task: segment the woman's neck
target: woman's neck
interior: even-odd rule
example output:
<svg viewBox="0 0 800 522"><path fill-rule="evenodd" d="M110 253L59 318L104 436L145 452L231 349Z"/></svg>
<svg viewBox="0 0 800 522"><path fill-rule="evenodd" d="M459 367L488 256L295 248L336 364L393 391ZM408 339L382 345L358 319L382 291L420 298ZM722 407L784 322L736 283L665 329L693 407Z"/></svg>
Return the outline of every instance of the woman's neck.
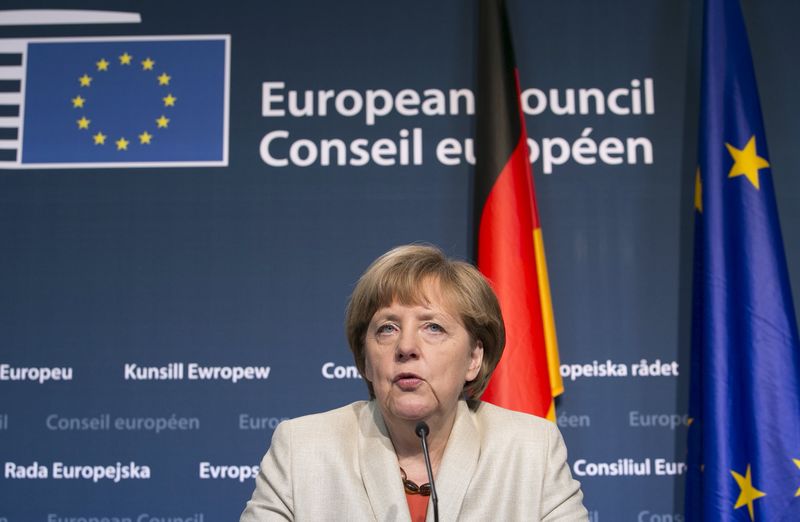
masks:
<svg viewBox="0 0 800 522"><path fill-rule="evenodd" d="M385 418L385 422L401 468L405 471L409 479L420 484L428 481L420 437L418 437L415 430L418 420L393 419ZM448 418L433 417L425 420L429 426L429 432L426 438L431 461L432 472L436 475L453 426L455 421L456 412L454 410Z"/></svg>

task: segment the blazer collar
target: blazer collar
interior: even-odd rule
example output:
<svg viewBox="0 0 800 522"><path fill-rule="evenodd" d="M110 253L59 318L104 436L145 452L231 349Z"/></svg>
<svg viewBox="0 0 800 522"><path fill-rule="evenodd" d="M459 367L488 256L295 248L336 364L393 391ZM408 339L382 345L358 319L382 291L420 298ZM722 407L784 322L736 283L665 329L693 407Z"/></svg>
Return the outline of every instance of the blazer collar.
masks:
<svg viewBox="0 0 800 522"><path fill-rule="evenodd" d="M458 520L463 501L477 466L480 455L480 435L475 425L470 411L465 401L459 400L456 418L445 449L435 481L439 502L439 510L440 520L449 521ZM430 504L425 522L433 522L433 508Z"/></svg>
<svg viewBox="0 0 800 522"><path fill-rule="evenodd" d="M410 516L401 480L397 458L381 414L373 399L359 414L359 464L365 487L376 521L410 520ZM455 421L435 480L439 501L440 520L457 520L464 498L477 465L480 454L479 434L465 401L459 401ZM433 508L431 503L428 510L426 521L433 522Z"/></svg>
<svg viewBox="0 0 800 522"><path fill-rule="evenodd" d="M358 457L361 475L376 521L391 521L410 520L410 515L405 497L397 458L386 427L375 400L367 402L367 407L362 409L359 415Z"/></svg>

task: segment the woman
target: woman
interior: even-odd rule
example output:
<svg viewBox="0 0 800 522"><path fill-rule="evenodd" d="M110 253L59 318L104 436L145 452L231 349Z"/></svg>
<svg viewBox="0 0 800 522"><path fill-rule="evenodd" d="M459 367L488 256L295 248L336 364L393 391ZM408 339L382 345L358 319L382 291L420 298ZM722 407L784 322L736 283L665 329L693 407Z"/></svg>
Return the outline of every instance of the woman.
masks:
<svg viewBox="0 0 800 522"><path fill-rule="evenodd" d="M578 482L572 479L566 460L566 448L553 422L500 408L478 400L502 354L506 335L498 302L485 278L471 265L448 259L435 247L412 245L395 248L376 260L361 277L349 302L346 319L347 337L359 371L367 383L371 400L357 402L333 411L294 419L280 424L273 435L271 447L262 462L255 490L239 522L260 522L270 520L355 520L404 521L433 520L433 508L429 508L428 479L422 448L414 427L422 420L429 426L428 446L436 490L439 498L438 513L441 521L504 520L588 520Z"/></svg>

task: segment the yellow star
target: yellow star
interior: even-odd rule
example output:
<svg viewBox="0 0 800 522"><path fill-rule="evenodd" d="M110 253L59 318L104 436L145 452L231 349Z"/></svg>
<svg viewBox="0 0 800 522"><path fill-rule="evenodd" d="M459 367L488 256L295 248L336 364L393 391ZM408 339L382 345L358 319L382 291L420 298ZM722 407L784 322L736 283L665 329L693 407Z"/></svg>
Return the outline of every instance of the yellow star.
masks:
<svg viewBox="0 0 800 522"><path fill-rule="evenodd" d="M91 83L92 80L93 79L86 74L85 74L79 78L80 86L83 87L89 87Z"/></svg>
<svg viewBox="0 0 800 522"><path fill-rule="evenodd" d="M763 158L758 156L756 151L755 136L752 136L743 149L738 149L727 143L725 144L734 161L734 163L727 177L731 178L743 175L751 182L756 189L759 189L759 181L758 170L769 167L769 163Z"/></svg>
<svg viewBox="0 0 800 522"><path fill-rule="evenodd" d="M139 135L140 143L141 144L149 144L151 143L152 135L146 131Z"/></svg>
<svg viewBox="0 0 800 522"><path fill-rule="evenodd" d="M96 64L98 71L106 71L108 70L109 62L103 58L103 59L99 60Z"/></svg>
<svg viewBox="0 0 800 522"><path fill-rule="evenodd" d="M82 116L82 118L78 120L77 119L78 128L81 129L87 129L89 128L90 120L89 120L84 116Z"/></svg>
<svg viewBox="0 0 800 522"><path fill-rule="evenodd" d="M84 107L85 99L79 95L72 99L71 98L72 105L73 103L73 108L82 108Z"/></svg>
<svg viewBox="0 0 800 522"><path fill-rule="evenodd" d="M159 85L169 85L171 78L167 73L162 73L158 78Z"/></svg>
<svg viewBox="0 0 800 522"><path fill-rule="evenodd" d="M702 204L702 183L701 179L700 168L698 167L696 171L695 186L695 192L694 199L695 209L702 213L703 209Z"/></svg>
<svg viewBox="0 0 800 522"><path fill-rule="evenodd" d="M141 62L144 71L145 70L152 70L155 63L153 60L148 57L149 58L147 58Z"/></svg>
<svg viewBox="0 0 800 522"><path fill-rule="evenodd" d="M766 493L759 491L752 485L751 470L749 463L746 470L746 474L744 477L734 471L731 470L731 474L736 481L740 488L740 494L733 509L737 509L745 505L747 505L751 521L754 520L753 503L755 500L766 495Z"/></svg>
<svg viewBox="0 0 800 522"><path fill-rule="evenodd" d="M93 136L94 144L97 145L104 145L107 136L102 133L103 132L99 132Z"/></svg>
<svg viewBox="0 0 800 522"><path fill-rule="evenodd" d="M133 57L126 52L125 53L121 55L118 57L121 65L130 65Z"/></svg>
<svg viewBox="0 0 800 522"><path fill-rule="evenodd" d="M129 142L129 141L123 137L115 141L117 148L117 150L127 150Z"/></svg>
<svg viewBox="0 0 800 522"><path fill-rule="evenodd" d="M793 461L798 468L799 470L800 468L800 459L793 459ZM798 488L798 489L794 496L796 497L800 497L800 488Z"/></svg>
<svg viewBox="0 0 800 522"><path fill-rule="evenodd" d="M167 128L169 123L170 119L165 117L163 114L160 118L156 119L156 121L158 128Z"/></svg>
<svg viewBox="0 0 800 522"><path fill-rule="evenodd" d="M174 106L177 99L177 98L172 95L173 94L168 94L167 96L163 98L165 108L167 106Z"/></svg>

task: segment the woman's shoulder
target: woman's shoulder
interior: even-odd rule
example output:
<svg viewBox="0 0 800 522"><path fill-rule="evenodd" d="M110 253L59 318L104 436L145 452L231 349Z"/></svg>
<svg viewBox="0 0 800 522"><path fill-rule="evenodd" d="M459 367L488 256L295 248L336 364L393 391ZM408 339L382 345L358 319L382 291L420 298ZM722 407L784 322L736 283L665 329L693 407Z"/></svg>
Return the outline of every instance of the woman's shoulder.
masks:
<svg viewBox="0 0 800 522"><path fill-rule="evenodd" d="M528 414L514 411L485 402L481 402L472 414L478 427L484 434L501 435L513 438L519 436L529 438L533 435L547 435L558 431L554 423L546 419Z"/></svg>
<svg viewBox="0 0 800 522"><path fill-rule="evenodd" d="M357 420L362 410L370 404L366 401L358 401L330 410L322 412L309 414L296 417L283 422L289 424L296 428L301 427L314 428L328 426L334 426L338 424L342 424L351 425L352 422Z"/></svg>
<svg viewBox="0 0 800 522"><path fill-rule="evenodd" d="M368 401L357 401L329 411L305 415L286 420L280 423L278 430L284 431L288 430L295 436L306 434L318 437L323 435L352 430L358 425L358 420L361 413L368 405Z"/></svg>
<svg viewBox="0 0 800 522"><path fill-rule="evenodd" d="M549 420L499 407L489 403L482 402L472 413L473 422L480 442L481 456L488 461L517 461L531 463L547 462L553 449L563 444L560 434L555 424Z"/></svg>

